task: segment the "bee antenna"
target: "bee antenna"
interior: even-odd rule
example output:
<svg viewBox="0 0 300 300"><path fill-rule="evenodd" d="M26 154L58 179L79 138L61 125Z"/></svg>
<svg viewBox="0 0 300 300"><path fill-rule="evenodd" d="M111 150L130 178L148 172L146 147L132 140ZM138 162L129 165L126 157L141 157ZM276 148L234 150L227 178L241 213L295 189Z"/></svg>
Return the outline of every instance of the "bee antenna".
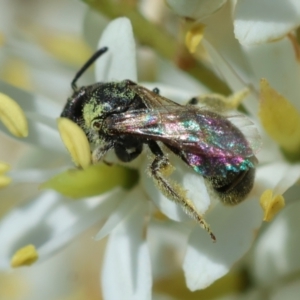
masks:
<svg viewBox="0 0 300 300"><path fill-rule="evenodd" d="M76 92L77 88L76 82L81 76L96 60L103 54L108 50L108 47L102 47L93 54L88 60L81 68L76 74L74 78L71 83L71 86L74 92L75 90Z"/></svg>

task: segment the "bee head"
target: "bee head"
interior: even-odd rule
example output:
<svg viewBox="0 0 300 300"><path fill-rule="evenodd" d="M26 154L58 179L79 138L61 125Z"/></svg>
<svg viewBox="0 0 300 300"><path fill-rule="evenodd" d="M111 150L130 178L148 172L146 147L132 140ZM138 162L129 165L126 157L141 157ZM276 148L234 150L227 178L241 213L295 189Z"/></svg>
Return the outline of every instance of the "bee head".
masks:
<svg viewBox="0 0 300 300"><path fill-rule="evenodd" d="M71 83L71 86L73 90L73 95L68 99L66 104L61 114L61 116L69 119L73 121L82 127L85 118L84 115L85 114L84 107L92 101L92 95L91 91L96 87L102 83L89 86L78 88L76 83L81 76L95 61L98 58L108 50L108 47L103 47L97 51L82 67L76 74L74 78Z"/></svg>
<svg viewBox="0 0 300 300"><path fill-rule="evenodd" d="M87 94L87 87L83 87L78 90L79 91L74 91L73 95L72 96L68 98L67 102L61 114L61 117L63 117L67 118L71 120L79 125L82 123L83 115L83 108L85 105L89 100L89 98Z"/></svg>

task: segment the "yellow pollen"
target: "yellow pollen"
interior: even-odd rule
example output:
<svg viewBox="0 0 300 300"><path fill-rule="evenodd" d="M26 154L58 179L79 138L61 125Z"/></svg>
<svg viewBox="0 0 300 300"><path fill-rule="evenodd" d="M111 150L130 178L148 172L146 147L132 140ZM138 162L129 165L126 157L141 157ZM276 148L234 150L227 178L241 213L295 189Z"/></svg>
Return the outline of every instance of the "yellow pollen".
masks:
<svg viewBox="0 0 300 300"><path fill-rule="evenodd" d="M38 258L38 254L34 245L28 245L24 247L19 249L13 256L11 260L11 266L14 268L24 266L28 266L34 263Z"/></svg>
<svg viewBox="0 0 300 300"><path fill-rule="evenodd" d="M245 88L245 89L239 91L227 97L220 94L214 94L212 93L208 94L204 94L202 95L197 97L199 104L204 104L210 107L211 107L217 111L226 111L236 109L249 94L249 89Z"/></svg>
<svg viewBox="0 0 300 300"><path fill-rule="evenodd" d="M274 196L272 190L268 189L261 195L260 200L260 204L264 212L264 218L263 220L268 222L272 220L277 213L285 206L285 200L283 196L282 195L278 195Z"/></svg>
<svg viewBox="0 0 300 300"><path fill-rule="evenodd" d="M12 134L16 136L17 137L27 137L28 133L28 126L26 118L24 113L20 106L12 99L8 96L4 94L0 93L0 119L6 127L10 132Z"/></svg>
<svg viewBox="0 0 300 300"><path fill-rule="evenodd" d="M70 154L75 164L81 168L85 168L89 166L91 162L91 154L89 144L86 136L84 132L77 124L66 118L59 118L57 121L60 134L61 138Z"/></svg>
<svg viewBox="0 0 300 300"><path fill-rule="evenodd" d="M227 109L236 109L249 94L250 93L249 89L245 88L245 89L239 91L233 94L228 97L226 97L226 105Z"/></svg>
<svg viewBox="0 0 300 300"><path fill-rule="evenodd" d="M190 53L195 53L198 46L202 40L204 35L204 31L205 25L200 23L196 23L191 26L187 32L185 38L185 43Z"/></svg>

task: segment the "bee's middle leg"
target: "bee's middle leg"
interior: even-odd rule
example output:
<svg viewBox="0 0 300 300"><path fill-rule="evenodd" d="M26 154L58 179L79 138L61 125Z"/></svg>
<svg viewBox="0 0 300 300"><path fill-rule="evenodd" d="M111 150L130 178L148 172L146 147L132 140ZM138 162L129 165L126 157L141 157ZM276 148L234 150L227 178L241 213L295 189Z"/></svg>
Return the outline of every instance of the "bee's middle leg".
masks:
<svg viewBox="0 0 300 300"><path fill-rule="evenodd" d="M178 184L167 178L172 172L174 168L170 163L168 159L164 154L156 142L152 141L148 143L150 149L155 156L155 158L148 170L148 175L152 178L159 189L167 198L172 200L176 203L180 205L183 210L200 224L200 226L208 232L213 240L215 241L216 239L210 228L208 224L198 212L191 200L186 197L186 191Z"/></svg>

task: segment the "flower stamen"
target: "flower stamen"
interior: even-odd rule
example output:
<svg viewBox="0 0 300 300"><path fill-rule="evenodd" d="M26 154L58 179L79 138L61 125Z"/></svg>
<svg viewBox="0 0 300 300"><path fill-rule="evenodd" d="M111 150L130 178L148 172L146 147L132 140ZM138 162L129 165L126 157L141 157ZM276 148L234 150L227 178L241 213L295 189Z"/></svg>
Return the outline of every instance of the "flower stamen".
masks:
<svg viewBox="0 0 300 300"><path fill-rule="evenodd" d="M201 23L196 23L192 25L187 32L185 38L185 43L190 53L195 53L198 46L201 42L203 38L205 25Z"/></svg>
<svg viewBox="0 0 300 300"><path fill-rule="evenodd" d="M26 118L24 113L20 106L12 99L8 96L2 93L0 93L0 119L5 126L9 131L9 132L17 137L27 137L28 135L28 126Z"/></svg>
<svg viewBox="0 0 300 300"><path fill-rule="evenodd" d="M264 211L264 216L263 220L267 222L271 221L274 217L285 205L285 200L283 196L281 195L273 195L273 191L269 189L268 189L261 195L260 200L260 204Z"/></svg>
<svg viewBox="0 0 300 300"><path fill-rule="evenodd" d="M60 135L75 164L81 168L85 168L89 166L91 162L91 154L89 144L85 134L81 128L77 124L66 118L59 118L57 121Z"/></svg>
<svg viewBox="0 0 300 300"><path fill-rule="evenodd" d="M299 154L300 144L300 114L295 107L291 104L289 100L284 97L271 87L266 79L261 79L260 86L261 91L260 98L260 106L259 117L264 128L271 138L277 142L287 154L294 156Z"/></svg>
<svg viewBox="0 0 300 300"><path fill-rule="evenodd" d="M34 245L28 245L16 251L11 260L11 266L14 268L23 266L27 265L28 266L34 263L38 258L38 254L36 249Z"/></svg>

